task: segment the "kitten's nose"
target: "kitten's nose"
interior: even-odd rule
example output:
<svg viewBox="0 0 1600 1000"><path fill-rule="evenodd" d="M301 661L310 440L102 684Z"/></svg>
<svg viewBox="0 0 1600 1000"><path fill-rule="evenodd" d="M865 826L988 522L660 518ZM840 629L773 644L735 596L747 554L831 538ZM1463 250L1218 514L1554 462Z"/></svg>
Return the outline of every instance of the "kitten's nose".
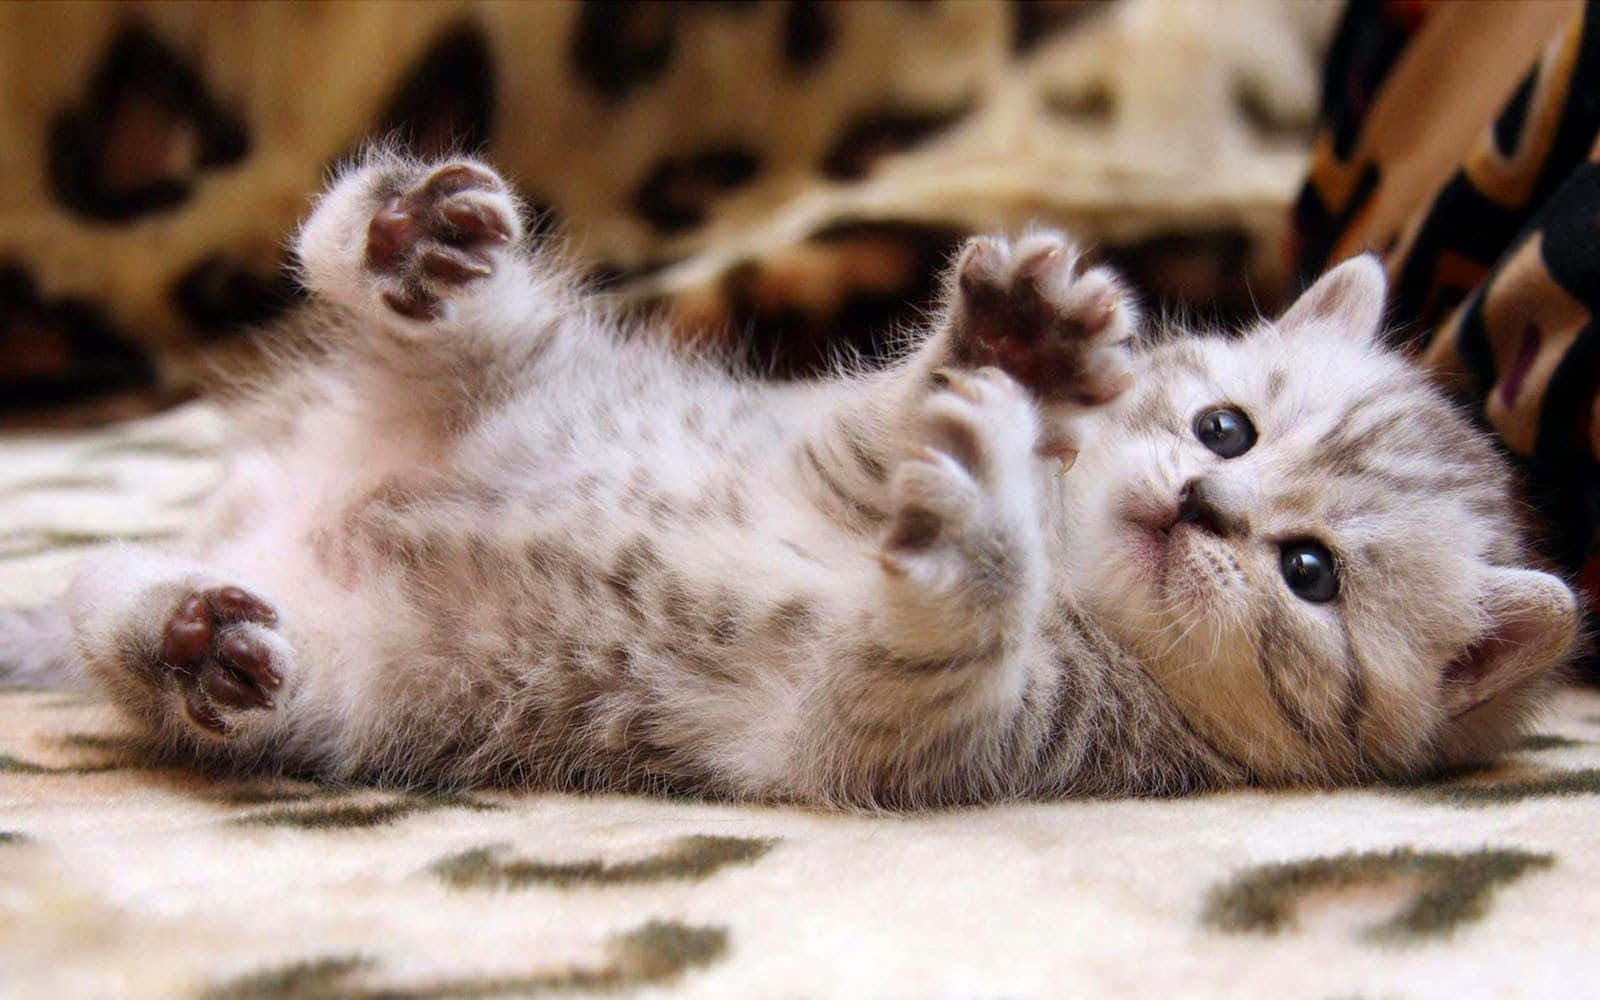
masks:
<svg viewBox="0 0 1600 1000"><path fill-rule="evenodd" d="M1249 533L1249 524L1245 514L1234 505L1227 502L1227 498L1214 482L1201 476L1187 481L1180 492L1177 524L1188 523L1221 537L1229 538L1246 537Z"/></svg>

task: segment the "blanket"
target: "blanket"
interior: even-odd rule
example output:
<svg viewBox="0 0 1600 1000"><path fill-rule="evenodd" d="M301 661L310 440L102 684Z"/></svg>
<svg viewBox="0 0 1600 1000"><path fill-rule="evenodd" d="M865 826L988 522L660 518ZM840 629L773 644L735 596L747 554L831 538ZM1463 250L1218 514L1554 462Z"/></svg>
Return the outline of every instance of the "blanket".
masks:
<svg viewBox="0 0 1600 1000"><path fill-rule="evenodd" d="M655 313L688 341L735 339L762 372L801 378L844 351L873 357L929 305L949 256L967 234L1041 223L1064 227L1129 270L1152 302L1236 316L1279 299L1287 283L1281 244L1316 110L1315 68L1337 8L1259 0L1125 0L1121 3L520 3L447 0L425 4L11 4L0 6L0 61L7 87L0 117L0 426L105 422L193 396L209 370L255 365L251 332L292 311L302 294L285 246L329 172L373 141L435 157L459 149L484 154L526 195L533 238L559 241L593 287L632 311ZM268 347L281 347L291 328L267 333Z"/></svg>

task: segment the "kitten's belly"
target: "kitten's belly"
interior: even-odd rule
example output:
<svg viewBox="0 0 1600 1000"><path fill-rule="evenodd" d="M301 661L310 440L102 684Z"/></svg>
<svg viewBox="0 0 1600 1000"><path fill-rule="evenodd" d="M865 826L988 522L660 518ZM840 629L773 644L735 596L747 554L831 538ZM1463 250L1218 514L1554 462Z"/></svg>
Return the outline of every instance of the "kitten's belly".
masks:
<svg viewBox="0 0 1600 1000"><path fill-rule="evenodd" d="M194 554L208 564L241 572L279 598L333 599L352 588L353 582L330 570L326 552L317 545L318 532L337 532L342 515L357 501L387 479L418 468L423 460L416 450L376 432L353 415L328 407L305 412L291 433L272 441L241 445L230 458L227 477L212 502L210 529Z"/></svg>

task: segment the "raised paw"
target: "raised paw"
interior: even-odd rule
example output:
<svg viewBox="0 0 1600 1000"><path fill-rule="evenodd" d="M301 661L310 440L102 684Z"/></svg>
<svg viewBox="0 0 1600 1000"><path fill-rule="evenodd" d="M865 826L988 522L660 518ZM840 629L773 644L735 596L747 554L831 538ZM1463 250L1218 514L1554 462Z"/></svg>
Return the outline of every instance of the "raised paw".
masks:
<svg viewBox="0 0 1600 1000"><path fill-rule="evenodd" d="M451 162L432 169L416 183L383 199L367 225L364 266L378 280L381 301L397 314L415 321L430 321L442 316L444 300L471 283L495 273L497 249L516 240L519 227L514 200L500 177L488 168L470 162Z"/></svg>
<svg viewBox="0 0 1600 1000"><path fill-rule="evenodd" d="M273 647L262 633L277 623L277 614L270 605L238 587L226 586L194 591L184 597L164 627L160 652L160 669L167 675L163 679L178 686L188 718L198 727L216 734L227 733L229 713L274 708L273 695L284 681Z"/></svg>
<svg viewBox="0 0 1600 1000"><path fill-rule="evenodd" d="M975 237L966 244L958 260L951 298L951 356L954 363L967 368L990 364L1005 371L1043 402L1099 405L1117 397L1131 382L1127 347L1137 323L1131 296L1114 273L1102 267L1079 272L1079 252L1065 236L1052 232L1034 232L1014 242L995 236Z"/></svg>
<svg viewBox="0 0 1600 1000"><path fill-rule="evenodd" d="M995 574L1015 560L1035 521L1032 458L1038 444L1038 417L1032 400L1012 378L993 367L971 372L945 369L936 374L937 386L924 403L916 428L917 442L890 478L891 519L883 541L879 562L893 575L918 578L922 584L957 589L965 583L995 579Z"/></svg>

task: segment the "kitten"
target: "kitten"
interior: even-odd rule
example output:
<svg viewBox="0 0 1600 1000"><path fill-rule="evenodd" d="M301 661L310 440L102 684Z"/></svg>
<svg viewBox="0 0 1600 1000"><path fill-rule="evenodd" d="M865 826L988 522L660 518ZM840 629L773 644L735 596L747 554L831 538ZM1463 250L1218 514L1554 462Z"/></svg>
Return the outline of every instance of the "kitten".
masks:
<svg viewBox="0 0 1600 1000"><path fill-rule="evenodd" d="M1235 337L1184 334L1146 341L1125 288L1054 232L970 240L952 269L942 312L914 350L885 370L785 386L754 381L609 317L545 252L524 250L515 196L488 166L464 158L429 165L378 153L339 177L302 228L297 250L316 303L303 321L323 345L243 406L230 477L187 544L171 553L117 548L86 562L67 598L73 656L157 742L205 761L435 786L517 781L564 787L663 788L728 797L899 806L1077 794L1157 794L1246 783L1337 783L1408 776L1496 753L1516 734L1574 640L1575 598L1559 578L1528 568L1503 460L1414 367L1378 343L1386 279L1374 258L1355 258L1327 274L1280 318Z"/></svg>

